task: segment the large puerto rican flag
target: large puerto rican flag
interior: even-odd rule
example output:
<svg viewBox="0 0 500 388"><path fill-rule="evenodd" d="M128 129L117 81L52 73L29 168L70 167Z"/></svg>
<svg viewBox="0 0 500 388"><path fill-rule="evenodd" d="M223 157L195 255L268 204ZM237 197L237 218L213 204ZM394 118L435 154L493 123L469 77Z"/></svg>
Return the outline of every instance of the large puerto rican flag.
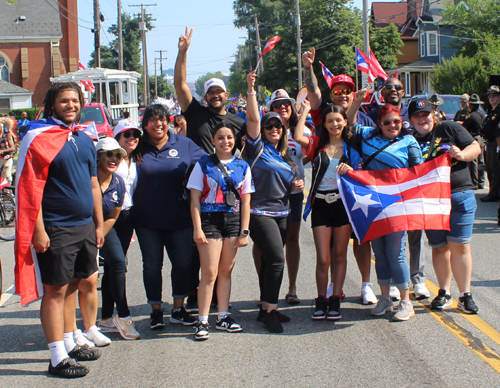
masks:
<svg viewBox="0 0 500 388"><path fill-rule="evenodd" d="M15 270L15 293L21 295L21 305L28 304L44 294L38 266L36 253L31 242L37 218L41 205L43 193L48 174L50 164L71 136L71 129L60 126L48 119L40 120L30 123L30 129L26 134L21 144L17 165L16 182L16 224L15 257L16 261Z"/></svg>
<svg viewBox="0 0 500 388"><path fill-rule="evenodd" d="M407 230L449 230L451 204L450 163L451 157L447 153L441 156L423 164L411 168L370 171L360 171L350 172L337 178L340 193L352 226L358 240L362 243L393 232Z"/></svg>

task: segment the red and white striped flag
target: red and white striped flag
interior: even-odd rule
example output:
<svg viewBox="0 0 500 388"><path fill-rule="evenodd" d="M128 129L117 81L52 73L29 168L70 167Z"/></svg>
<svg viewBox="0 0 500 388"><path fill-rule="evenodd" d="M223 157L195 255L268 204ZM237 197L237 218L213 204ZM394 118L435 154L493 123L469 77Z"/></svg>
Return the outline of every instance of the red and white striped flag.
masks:
<svg viewBox="0 0 500 388"><path fill-rule="evenodd" d="M274 49L276 43L282 39L280 38L282 37L276 36L272 38L271 38L266 44L261 54L258 59L259 62L260 60L264 55L265 54L273 49Z"/></svg>
<svg viewBox="0 0 500 388"><path fill-rule="evenodd" d="M92 93L96 92L95 91L95 87L92 81L90 80L84 80L80 81L84 86L86 90ZM79 70L86 70L85 66L80 62L79 61L78 66Z"/></svg>
<svg viewBox="0 0 500 388"><path fill-rule="evenodd" d="M389 77L380 64L371 49L370 50L370 58L371 62L370 69L372 73L375 77L379 77L384 79L385 80L389 78Z"/></svg>

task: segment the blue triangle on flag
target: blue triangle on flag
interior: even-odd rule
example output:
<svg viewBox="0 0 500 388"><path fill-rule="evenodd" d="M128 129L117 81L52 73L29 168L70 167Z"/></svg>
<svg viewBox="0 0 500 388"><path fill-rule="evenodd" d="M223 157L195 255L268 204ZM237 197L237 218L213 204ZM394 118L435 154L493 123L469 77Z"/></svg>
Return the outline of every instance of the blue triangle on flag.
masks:
<svg viewBox="0 0 500 388"><path fill-rule="evenodd" d="M347 175L343 175L341 180L345 201L346 210L350 213L352 221L359 237L362 240L366 234L371 224L378 215L388 206L402 199L402 195L390 195L379 193L370 189L352 177Z"/></svg>

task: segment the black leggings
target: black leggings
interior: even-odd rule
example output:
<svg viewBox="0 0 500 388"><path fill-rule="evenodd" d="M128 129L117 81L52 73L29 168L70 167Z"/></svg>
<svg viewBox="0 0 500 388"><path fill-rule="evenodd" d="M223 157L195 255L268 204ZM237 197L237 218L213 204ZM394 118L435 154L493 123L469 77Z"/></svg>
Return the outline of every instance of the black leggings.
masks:
<svg viewBox="0 0 500 388"><path fill-rule="evenodd" d="M284 271L284 261L285 263L284 247L288 234L290 226L290 216L273 217L264 215L250 214L250 236L261 252L261 264L259 274L260 300L272 304L277 304Z"/></svg>

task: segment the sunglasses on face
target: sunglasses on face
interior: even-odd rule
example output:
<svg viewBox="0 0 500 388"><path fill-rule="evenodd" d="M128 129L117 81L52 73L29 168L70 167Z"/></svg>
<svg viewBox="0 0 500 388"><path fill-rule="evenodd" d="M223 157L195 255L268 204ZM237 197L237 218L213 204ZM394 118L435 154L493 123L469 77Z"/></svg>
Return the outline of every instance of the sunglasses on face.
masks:
<svg viewBox="0 0 500 388"><path fill-rule="evenodd" d="M264 125L264 129L267 130L273 130L273 128L280 129L284 128L283 127L281 123L275 123L273 124L268 124Z"/></svg>
<svg viewBox="0 0 500 388"><path fill-rule="evenodd" d="M290 102L285 100L286 101L277 101L272 103L271 107L274 109L281 108L283 106L288 107L286 106L290 106Z"/></svg>
<svg viewBox="0 0 500 388"><path fill-rule="evenodd" d="M387 120L382 122L382 125L385 126L390 126L391 124L398 125L399 125L403 122L399 119L394 119L396 120Z"/></svg>
<svg viewBox="0 0 500 388"><path fill-rule="evenodd" d="M341 89L337 90L332 90L332 94L337 95L349 95L353 92L352 91L351 89Z"/></svg>
<svg viewBox="0 0 500 388"><path fill-rule="evenodd" d="M123 156L119 151L106 151L102 150L98 152L102 153L100 154L105 154L108 159L114 157L119 160L121 160Z"/></svg>
<svg viewBox="0 0 500 388"><path fill-rule="evenodd" d="M134 131L129 131L123 132L123 137L128 139L131 136L135 137L133 138L138 138L142 135L141 134L139 130L132 130Z"/></svg>
<svg viewBox="0 0 500 388"><path fill-rule="evenodd" d="M220 89L218 90L213 91L211 90L207 91L207 95L210 96L219 95L225 92L223 91L225 90Z"/></svg>
<svg viewBox="0 0 500 388"><path fill-rule="evenodd" d="M383 87L387 90L392 90L393 88L397 91L400 91L404 88L401 85L397 84L388 84Z"/></svg>

